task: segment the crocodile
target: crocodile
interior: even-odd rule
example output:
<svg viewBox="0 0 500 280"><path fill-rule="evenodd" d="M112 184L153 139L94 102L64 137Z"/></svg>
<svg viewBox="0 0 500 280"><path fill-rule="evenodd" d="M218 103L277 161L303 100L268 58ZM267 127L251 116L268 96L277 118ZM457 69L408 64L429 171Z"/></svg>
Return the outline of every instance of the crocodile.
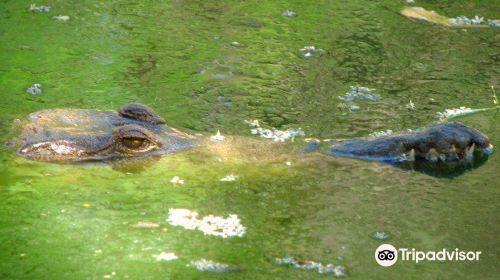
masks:
<svg viewBox="0 0 500 280"><path fill-rule="evenodd" d="M30 122L23 126L17 141L17 154L29 160L55 162L109 161L117 159L141 158L167 154L182 150L190 149L213 144L201 135L195 135L183 132L167 125L165 120L146 105L131 103L117 111L74 109L54 109L38 111L29 115ZM305 147L308 152L320 150L323 154L377 161L408 169L413 169L436 176L443 174L462 174L470 162L477 166L485 162L493 147L487 137L477 130L458 122L446 122L432 125L428 128L406 133L376 137L324 142L327 148L325 149L323 144Z"/></svg>

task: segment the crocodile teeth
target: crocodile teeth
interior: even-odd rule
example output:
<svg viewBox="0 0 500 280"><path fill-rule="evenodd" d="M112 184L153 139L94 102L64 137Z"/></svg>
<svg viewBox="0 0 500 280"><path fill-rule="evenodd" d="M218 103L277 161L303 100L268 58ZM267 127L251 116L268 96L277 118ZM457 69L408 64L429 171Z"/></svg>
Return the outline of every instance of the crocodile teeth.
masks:
<svg viewBox="0 0 500 280"><path fill-rule="evenodd" d="M432 162L437 162L439 157L439 153L435 150L437 149L431 148L426 155L426 159Z"/></svg>
<svg viewBox="0 0 500 280"><path fill-rule="evenodd" d="M449 152L448 159L451 160L458 160L459 158L459 157L457 153L456 147L453 145L452 145L450 150Z"/></svg>
<svg viewBox="0 0 500 280"><path fill-rule="evenodd" d="M411 149L407 156L407 161L415 161L415 150L413 149Z"/></svg>
<svg viewBox="0 0 500 280"><path fill-rule="evenodd" d="M468 148L466 148L465 155L465 160L467 161L471 161L473 159L473 155L475 147L475 143L474 143Z"/></svg>
<svg viewBox="0 0 500 280"><path fill-rule="evenodd" d="M444 162L446 161L446 155L441 153L440 155L439 153L439 159Z"/></svg>

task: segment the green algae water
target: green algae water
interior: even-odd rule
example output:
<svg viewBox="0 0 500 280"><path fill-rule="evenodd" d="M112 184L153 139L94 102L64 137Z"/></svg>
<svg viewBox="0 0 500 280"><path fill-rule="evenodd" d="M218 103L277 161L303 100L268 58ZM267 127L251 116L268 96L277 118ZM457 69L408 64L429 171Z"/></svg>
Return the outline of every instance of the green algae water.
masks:
<svg viewBox="0 0 500 280"><path fill-rule="evenodd" d="M267 150L254 150L223 156L191 150L123 168L109 165L66 165L27 161L3 144L0 149L0 279L326 279L334 276L277 264L274 259L288 257L344 266L347 279L496 279L500 270L500 214L500 160L496 151L485 164L453 179L441 179L372 162L297 152L297 144L274 144L284 151L279 157L270 157ZM217 130L246 139L256 140L244 120L258 119L263 126L284 129L301 127L309 138L330 139L358 137L385 130L401 131L423 127L437 121L435 114L454 107L484 108L493 106L490 87L500 88L500 28L451 28L412 21L399 14L406 1L127 1L48 1L35 4L51 6L50 12L30 12L30 1L0 1L0 142L9 142L15 133L12 123L38 110L57 108L114 109L131 102L147 104L167 120L168 125L193 133L214 134ZM188 208L203 216L236 214L247 230L243 237L222 238L170 225L167 221L169 209ZM425 251L447 249L483 252L479 261L423 262L400 262L384 269L374 259L375 249L383 243ZM499 0L471 1L419 1L415 4L448 16L500 18ZM500 113L487 111L459 119L488 135L494 147L500 147ZM354 101L360 110L348 110L339 98L355 85L376 89L383 99L375 101ZM197 270L190 262L202 259L225 264L238 269L221 273ZM303 58L298 51L308 45L325 50L321 55ZM42 84L42 95L31 95L25 90L34 83ZM162 252L174 252L178 259L166 261L154 258ZM231 173L240 177L231 183L219 180ZM170 183L174 175L184 179L184 185ZM292 18L282 15L288 8L298 14ZM57 15L69 15L69 22L55 19ZM152 227L134 227L140 222L156 224ZM375 232L382 233L384 241L372 238Z"/></svg>

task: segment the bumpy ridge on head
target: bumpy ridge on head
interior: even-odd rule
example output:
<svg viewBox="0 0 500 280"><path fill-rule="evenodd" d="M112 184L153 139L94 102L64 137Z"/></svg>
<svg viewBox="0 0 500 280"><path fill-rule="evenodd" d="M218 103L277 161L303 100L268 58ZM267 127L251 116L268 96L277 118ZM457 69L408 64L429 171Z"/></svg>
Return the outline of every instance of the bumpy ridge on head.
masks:
<svg viewBox="0 0 500 280"><path fill-rule="evenodd" d="M137 120L145 122L152 124L164 124L167 122L157 114L149 107L141 104L135 103L131 103L120 109L119 109L118 113L123 117Z"/></svg>

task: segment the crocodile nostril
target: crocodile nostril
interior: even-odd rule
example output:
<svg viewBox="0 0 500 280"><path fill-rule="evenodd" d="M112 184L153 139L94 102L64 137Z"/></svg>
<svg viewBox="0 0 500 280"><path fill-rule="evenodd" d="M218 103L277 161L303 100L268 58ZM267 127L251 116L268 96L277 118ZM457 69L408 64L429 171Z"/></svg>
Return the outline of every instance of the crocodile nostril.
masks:
<svg viewBox="0 0 500 280"><path fill-rule="evenodd" d="M486 155L491 155L493 152L493 147L495 147L491 144L489 144L489 146L483 149L483 153Z"/></svg>

